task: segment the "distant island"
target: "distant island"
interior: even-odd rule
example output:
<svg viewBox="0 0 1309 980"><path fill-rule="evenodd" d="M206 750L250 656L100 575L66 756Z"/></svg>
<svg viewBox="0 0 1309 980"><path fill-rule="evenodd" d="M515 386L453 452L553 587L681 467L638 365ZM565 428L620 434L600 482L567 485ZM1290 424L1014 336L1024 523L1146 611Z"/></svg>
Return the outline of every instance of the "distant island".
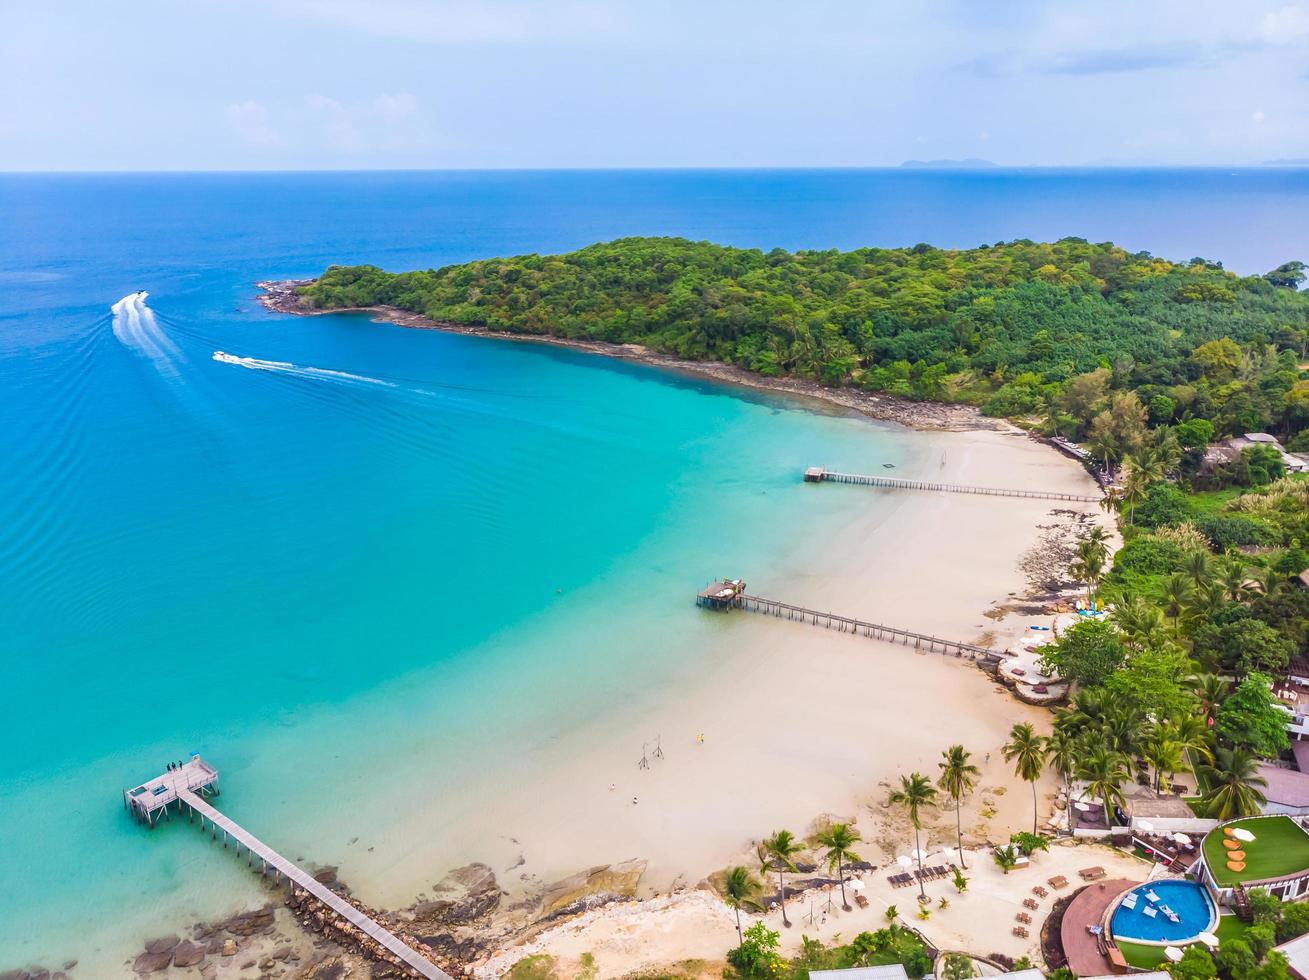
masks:
<svg viewBox="0 0 1309 980"><path fill-rule="evenodd" d="M1206 419L1217 432L1296 431L1309 407L1309 381L1301 380L1298 365L1309 342L1309 293L1299 291L1305 265L1292 261L1263 276L1239 276L1199 257L1183 263L1072 237L1048 244L1023 240L964 250L915 247L790 252L735 248L676 238L627 238L559 255L485 259L435 270L391 274L373 266L332 266L313 282L275 285L265 304L288 313L379 308L406 325L500 332L595 347L631 345L690 362L719 362L754 378L795 379L848 392L894 395L923 404L972 406L991 416L1038 419L1049 432L1079 437L1092 432L1095 405L1107 389L1125 397L1119 412L1147 416L1152 425ZM1113 459L1115 437L1105 428L1102 456Z"/></svg>
<svg viewBox="0 0 1309 980"><path fill-rule="evenodd" d="M950 169L963 170L996 168L998 165L991 161L979 158L965 158L961 159L937 159L925 161L917 160L904 161L900 166L904 168L917 169Z"/></svg>

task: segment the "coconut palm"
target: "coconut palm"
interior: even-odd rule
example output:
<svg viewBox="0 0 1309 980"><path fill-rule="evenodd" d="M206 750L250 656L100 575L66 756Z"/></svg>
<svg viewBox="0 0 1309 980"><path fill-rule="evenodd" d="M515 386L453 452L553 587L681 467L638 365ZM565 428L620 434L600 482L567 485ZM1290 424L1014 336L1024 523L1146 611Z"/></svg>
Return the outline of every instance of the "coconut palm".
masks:
<svg viewBox="0 0 1309 980"><path fill-rule="evenodd" d="M1228 694L1228 682L1221 677L1214 673L1206 672L1194 675L1188 679L1187 685L1195 696L1203 713L1205 722L1211 721L1214 717L1217 707Z"/></svg>
<svg viewBox="0 0 1309 980"><path fill-rule="evenodd" d="M1183 751L1181 744L1170 736L1172 731L1166 726L1156 726L1142 746L1142 756L1146 762L1154 771L1152 786L1157 793L1168 787L1168 775L1175 773L1184 766Z"/></svg>
<svg viewBox="0 0 1309 980"><path fill-rule="evenodd" d="M1070 567L1070 573L1078 580L1085 582L1087 587L1086 594L1088 603L1095 592L1096 585L1104 571L1107 556L1107 549L1103 542L1089 539L1080 541L1077 549L1078 557Z"/></svg>
<svg viewBox="0 0 1309 980"><path fill-rule="evenodd" d="M1246 595L1248 590L1247 583L1249 576L1249 571L1245 564L1238 558L1232 557L1220 564L1218 571L1218 579L1222 582L1226 597L1231 601L1241 601Z"/></svg>
<svg viewBox="0 0 1309 980"><path fill-rule="evenodd" d="M1111 806L1125 807L1125 800L1120 788L1130 777L1127 765L1128 757L1104 744L1091 746L1086 752L1079 768L1079 774L1087 783L1087 791L1102 800L1107 828L1113 826Z"/></svg>
<svg viewBox="0 0 1309 980"><path fill-rule="evenodd" d="M1172 620L1174 636L1178 635L1180 621L1191 599L1194 589L1191 579L1185 573L1177 572L1166 577L1162 584L1162 600L1166 616Z"/></svg>
<svg viewBox="0 0 1309 980"><path fill-rule="evenodd" d="M1207 719L1194 714L1185 714L1169 722L1170 737L1180 745L1183 752L1201 761L1209 761L1213 760L1214 738Z"/></svg>
<svg viewBox="0 0 1309 980"><path fill-rule="evenodd" d="M779 880L780 902L784 927L789 928L791 924L786 914L785 902L786 898L784 875L787 871L796 872L795 858L804 850L803 846L789 830L777 830L771 837L764 840L760 846L761 871L776 870Z"/></svg>
<svg viewBox="0 0 1309 980"><path fill-rule="evenodd" d="M728 870L724 881L722 893L725 903L735 910L739 944L743 944L743 934L741 922L741 909L744 905L759 908L759 904L756 899L762 885L746 867L737 866Z"/></svg>
<svg viewBox="0 0 1309 980"><path fill-rule="evenodd" d="M1037 833L1038 808L1036 784L1043 770L1045 757L1045 746L1044 739L1035 733L1033 726L1029 723L1014 724L1010 732L1009 740L1001 749L1004 758L1015 765L1015 773L1022 779L1031 783L1033 802L1033 834Z"/></svg>
<svg viewBox="0 0 1309 980"><path fill-rule="evenodd" d="M1213 574L1213 568L1208 553L1201 551L1190 551L1183 555L1180 565L1180 571L1189 577L1196 590L1201 590L1210 581Z"/></svg>
<svg viewBox="0 0 1309 980"><path fill-rule="evenodd" d="M1196 770L1197 776L1207 788L1201 799L1209 816L1224 821L1258 814L1266 799L1261 789L1267 786L1266 780L1258 774L1258 759L1250 753L1238 748L1220 748L1216 750L1215 763L1198 766Z"/></svg>
<svg viewBox="0 0 1309 980"><path fill-rule="evenodd" d="M1064 783L1069 834L1073 834L1074 826L1071 780L1076 770L1081 751L1081 745L1073 730L1068 727L1060 728L1056 722L1056 727L1052 735L1046 739L1047 757L1047 765L1055 770Z"/></svg>
<svg viewBox="0 0 1309 980"><path fill-rule="evenodd" d="M842 908L846 911L852 910L846 898L844 875L843 869L846 862L859 861L859 857L851 848L862 839L859 833L848 824L838 823L830 826L816 835L815 840L817 844L825 849L824 856L827 860L829 872L834 866L837 870L841 888Z"/></svg>
<svg viewBox="0 0 1309 980"><path fill-rule="evenodd" d="M907 776L901 776L901 788L891 792L888 798L889 804L905 806L915 833L915 855L919 868L920 898L926 901L926 896L922 877L921 820L921 809L935 805L937 790L926 777L916 771Z"/></svg>
<svg viewBox="0 0 1309 980"><path fill-rule="evenodd" d="M1121 496L1122 504L1127 507L1129 516L1129 525L1134 525L1134 510L1136 505L1145 499L1150 483L1129 459L1122 485Z"/></svg>
<svg viewBox="0 0 1309 980"><path fill-rule="evenodd" d="M1118 627L1128 647L1136 651L1159 646L1166 636L1164 614L1158 607L1138 596L1134 596L1114 604L1112 619Z"/></svg>
<svg viewBox="0 0 1309 980"><path fill-rule="evenodd" d="M956 812L957 835L961 867L966 868L962 843L961 814L961 802L963 797L973 789L980 774L979 769L970 763L971 754L961 745L955 744L942 753L943 762L937 763L941 771L937 784L955 804Z"/></svg>

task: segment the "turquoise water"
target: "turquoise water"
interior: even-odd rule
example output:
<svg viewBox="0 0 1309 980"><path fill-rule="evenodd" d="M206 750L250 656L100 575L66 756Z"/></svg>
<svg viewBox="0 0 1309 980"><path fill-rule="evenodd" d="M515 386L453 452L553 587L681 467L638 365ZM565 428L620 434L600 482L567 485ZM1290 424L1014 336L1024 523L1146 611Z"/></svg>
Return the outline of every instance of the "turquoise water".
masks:
<svg viewBox="0 0 1309 980"><path fill-rule="evenodd" d="M1179 881L1156 881L1133 889L1129 894L1136 896L1135 908L1129 909L1120 902L1111 919L1111 932L1116 938L1161 943L1183 942L1194 939L1199 933L1212 930L1215 923L1215 908L1205 888L1193 882ZM1173 923L1160 910L1164 905L1176 914L1178 921ZM1146 897L1152 891L1159 899L1153 903ZM1156 911L1154 917L1146 914L1147 907Z"/></svg>
<svg viewBox="0 0 1309 980"><path fill-rule="evenodd" d="M716 574L781 575L780 560L874 503L864 495L805 495L797 472L812 461L858 469L914 462L913 436L662 372L565 351L378 326L360 317L283 318L254 303L254 280L309 275L335 260L408 268L495 254L563 249L622 234L678 233L749 245L968 244L1018 235L1112 237L1174 257L1202 253L1257 272L1296 254L1309 186L1303 172L966 175L840 172L0 177L0 694L0 894L17 897L0 917L0 966L75 956L109 976L140 934L263 899L238 862L171 826L147 835L119 809L119 791L197 749L223 770L223 807L289 856L343 864L364 879L383 880L397 851L387 835L401 805L413 810L457 794L472 776L548 746L595 711L693 676L724 622L695 612L691 593ZM212 360L214 350L296 366L261 370ZM109 306L139 288L151 293L136 321Z"/></svg>

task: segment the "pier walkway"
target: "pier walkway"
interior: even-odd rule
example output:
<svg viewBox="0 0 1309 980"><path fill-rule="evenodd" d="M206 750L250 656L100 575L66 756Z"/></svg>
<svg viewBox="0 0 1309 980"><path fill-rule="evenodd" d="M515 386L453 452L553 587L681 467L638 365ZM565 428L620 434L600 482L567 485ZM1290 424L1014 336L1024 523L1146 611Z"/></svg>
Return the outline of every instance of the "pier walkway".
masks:
<svg viewBox="0 0 1309 980"><path fill-rule="evenodd" d="M224 848L230 839L236 844L237 854L244 846L250 864L256 858L261 861L261 874L266 874L271 869L305 891L398 959L416 975L431 980L453 980L450 976L365 913L328 888L294 863L269 847L202 798L202 793L210 793L217 784L217 772L195 754L189 762L125 794L133 811L140 812L152 826L158 821L156 813L167 816L167 803L175 802L190 811L192 819L198 815L202 831L208 821L212 838L216 840L221 831ZM147 797L153 805L137 806L134 801Z"/></svg>
<svg viewBox="0 0 1309 980"><path fill-rule="evenodd" d="M812 625L905 645L913 644L914 648L973 659L990 658L998 660L1007 653L980 646L862 620L829 612L824 612L743 592L744 583L739 580L725 580L710 585L697 596L697 604L719 610L741 609L796 621L808 622ZM706 595L713 597L715 601L705 602ZM730 586L738 586L735 591L728 594Z"/></svg>
<svg viewBox="0 0 1309 980"><path fill-rule="evenodd" d="M903 489L983 495L1046 499L1085 503L1097 502L1102 498L1097 495L1084 495L1041 490L994 488L910 480L870 475L844 473L819 467L810 467L805 470L804 478L806 482L835 482L893 489Z"/></svg>

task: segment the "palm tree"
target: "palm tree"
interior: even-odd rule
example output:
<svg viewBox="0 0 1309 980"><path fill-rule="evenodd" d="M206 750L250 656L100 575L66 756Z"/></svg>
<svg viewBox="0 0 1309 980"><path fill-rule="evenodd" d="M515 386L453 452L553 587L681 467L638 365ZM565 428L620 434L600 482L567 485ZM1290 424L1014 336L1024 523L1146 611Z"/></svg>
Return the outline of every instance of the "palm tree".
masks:
<svg viewBox="0 0 1309 980"><path fill-rule="evenodd" d="M1038 807L1036 785L1044 767L1045 751L1044 739L1036 734L1033 726L1029 723L1014 724L1010 732L1009 740L1001 749L1005 760L1014 763L1016 776L1031 783L1033 800L1033 834L1037 834Z"/></svg>
<svg viewBox="0 0 1309 980"><path fill-rule="evenodd" d="M1165 635L1165 622L1163 612L1155 605L1138 596L1134 596L1114 605L1112 617L1130 648L1137 651L1159 646Z"/></svg>
<svg viewBox="0 0 1309 980"><path fill-rule="evenodd" d="M1143 746L1142 755L1148 765L1154 769L1154 776L1152 786L1156 792L1160 792L1166 787L1168 780L1165 774L1174 774L1184 766L1182 745L1170 736L1172 731L1165 724L1155 728Z"/></svg>
<svg viewBox="0 0 1309 980"><path fill-rule="evenodd" d="M1166 615L1172 620L1174 636L1178 636L1179 624L1180 620L1189 602L1194 590L1191 580L1185 573L1179 572L1169 575L1162 584L1162 598Z"/></svg>
<svg viewBox="0 0 1309 980"><path fill-rule="evenodd" d="M1178 744L1182 752L1202 761L1211 761L1213 757L1213 735L1208 724L1208 717L1202 718L1194 714L1186 714L1168 723L1169 737Z"/></svg>
<svg viewBox="0 0 1309 980"><path fill-rule="evenodd" d="M846 898L843 868L845 862L861 860L851 848L862 839L858 832L845 823L838 823L830 826L815 837L816 843L826 849L824 856L827 860L829 871L834 867L837 869L841 887L842 907L846 912L852 910Z"/></svg>
<svg viewBox="0 0 1309 980"><path fill-rule="evenodd" d="M1216 762L1197 767L1197 777L1203 781L1207 788L1202 800L1210 817L1224 821L1258 814L1266 799L1261 789L1266 786L1266 780L1258 774L1258 760L1250 752L1237 748L1229 749L1219 747L1216 752Z"/></svg>
<svg viewBox="0 0 1309 980"><path fill-rule="evenodd" d="M1207 672L1194 675L1188 680L1188 686L1196 698L1207 722L1212 720L1218 706L1228 693L1228 683L1222 678L1216 674ZM1192 720L1195 716L1189 716L1186 720Z"/></svg>
<svg viewBox="0 0 1309 980"><path fill-rule="evenodd" d="M906 806L915 834L915 854L919 868L920 899L926 901L926 896L922 876L922 854L920 834L921 826L920 810L925 807L935 806L937 790L926 777L915 771L908 776L901 776L901 788L892 792L887 799L890 804Z"/></svg>
<svg viewBox="0 0 1309 980"><path fill-rule="evenodd" d="M955 744L942 753L943 761L937 765L941 770L937 785L955 802L957 833L961 867L966 868L962 843L961 814L961 798L973 789L980 774L979 769L970 763L971 754L961 745Z"/></svg>
<svg viewBox="0 0 1309 980"><path fill-rule="evenodd" d="M1070 567L1071 574L1077 579L1086 583L1087 587L1086 595L1089 602L1094 593L1096 585L1103 573L1108 550L1102 541L1094 541L1088 538L1078 543L1078 557Z"/></svg>
<svg viewBox="0 0 1309 980"><path fill-rule="evenodd" d="M743 934L740 915L742 906L747 905L758 908L756 897L761 887L760 883L746 867L736 866L728 870L723 887L723 895L725 902L735 910L739 944L743 944Z"/></svg>
<svg viewBox="0 0 1309 980"><path fill-rule="evenodd" d="M1206 583L1210 581L1213 571L1209 557L1206 552L1197 550L1186 553L1182 558L1180 565L1180 570L1189 577L1196 590L1203 589Z"/></svg>
<svg viewBox="0 0 1309 980"><path fill-rule="evenodd" d="M786 914L785 902L786 898L784 875L787 871L797 871L794 858L803 851L803 846L789 830L782 829L777 831L760 845L761 871L776 870L779 877L780 902L784 927L789 928L791 924Z"/></svg>
<svg viewBox="0 0 1309 980"><path fill-rule="evenodd" d="M1082 746L1074 733L1069 727L1060 728L1057 724L1054 733L1046 740L1047 756L1047 764L1054 769L1064 782L1069 834L1074 832L1073 803L1071 789L1072 776L1076 772Z"/></svg>
<svg viewBox="0 0 1309 980"><path fill-rule="evenodd" d="M1111 804L1121 808L1126 805L1120 786L1130 778L1127 766L1127 756L1105 745L1097 745L1086 752L1079 770L1080 776L1088 782L1087 791L1102 800L1107 828L1113 826Z"/></svg>
<svg viewBox="0 0 1309 980"><path fill-rule="evenodd" d="M1222 563L1219 569L1218 576L1223 585L1226 597L1232 601L1240 601L1246 596L1249 572L1244 563L1238 558L1232 557Z"/></svg>
<svg viewBox="0 0 1309 980"><path fill-rule="evenodd" d="M1129 525L1134 525L1134 510L1136 505L1145 499L1150 484L1142 475L1140 470L1129 461L1122 487L1121 496L1122 502L1127 505L1129 516Z"/></svg>

